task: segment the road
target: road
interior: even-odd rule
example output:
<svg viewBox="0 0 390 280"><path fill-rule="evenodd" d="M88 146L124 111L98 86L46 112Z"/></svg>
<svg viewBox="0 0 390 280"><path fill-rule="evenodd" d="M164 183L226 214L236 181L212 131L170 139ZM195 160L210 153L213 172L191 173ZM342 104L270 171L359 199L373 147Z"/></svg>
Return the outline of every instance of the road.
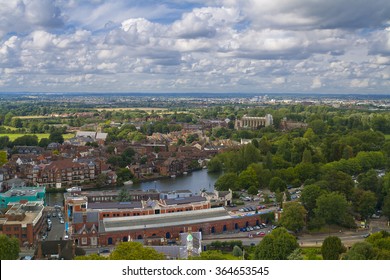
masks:
<svg viewBox="0 0 390 280"><path fill-rule="evenodd" d="M330 235L339 237L345 246L350 246L357 242L364 240L363 234L369 233L369 230L365 230L361 231L357 231L337 232L322 234L310 235L306 235L298 236L298 241L301 246L306 247L317 246L321 246L324 239ZM235 233L231 234L209 235L204 237L202 244L206 245L216 241L242 240L244 246L245 245L248 246L252 244L257 244L264 238L258 237L249 238L247 233Z"/></svg>

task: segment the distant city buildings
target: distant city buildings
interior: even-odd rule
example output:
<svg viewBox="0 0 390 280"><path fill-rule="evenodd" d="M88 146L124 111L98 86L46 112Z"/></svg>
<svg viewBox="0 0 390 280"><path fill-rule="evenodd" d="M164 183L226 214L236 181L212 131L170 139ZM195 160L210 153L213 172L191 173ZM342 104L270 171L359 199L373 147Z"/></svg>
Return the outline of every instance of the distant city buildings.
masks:
<svg viewBox="0 0 390 280"><path fill-rule="evenodd" d="M264 116L266 117L252 117L245 115L240 119L236 119L235 124L235 128L236 130L245 129L257 129L263 127L267 127L273 125L273 118L271 114L268 114Z"/></svg>

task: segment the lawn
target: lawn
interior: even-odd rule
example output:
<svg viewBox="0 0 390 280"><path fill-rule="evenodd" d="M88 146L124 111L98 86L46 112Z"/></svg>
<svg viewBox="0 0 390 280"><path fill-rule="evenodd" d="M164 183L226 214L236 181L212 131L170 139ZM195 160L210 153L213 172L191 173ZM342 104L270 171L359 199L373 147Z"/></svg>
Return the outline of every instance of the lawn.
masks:
<svg viewBox="0 0 390 280"><path fill-rule="evenodd" d="M43 138L49 138L49 135L51 135L47 133L29 134L13 134L9 133L7 134L0 134L0 137L7 136L9 137L10 141L14 141L15 139L25 135L36 135L38 137L38 141ZM74 134L63 134L63 136L65 140L70 138L74 137Z"/></svg>
<svg viewBox="0 0 390 280"><path fill-rule="evenodd" d="M390 134L386 134L385 137L386 141L388 139L390 139Z"/></svg>

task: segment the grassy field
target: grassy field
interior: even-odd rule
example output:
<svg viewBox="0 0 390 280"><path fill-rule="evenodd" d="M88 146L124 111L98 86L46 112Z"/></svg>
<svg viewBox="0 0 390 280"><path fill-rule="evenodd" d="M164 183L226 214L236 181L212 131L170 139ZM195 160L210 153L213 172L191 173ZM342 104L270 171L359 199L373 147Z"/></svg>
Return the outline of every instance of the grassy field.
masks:
<svg viewBox="0 0 390 280"><path fill-rule="evenodd" d="M390 139L390 134L386 134L388 135L385 135L385 139L387 140Z"/></svg>
<svg viewBox="0 0 390 280"><path fill-rule="evenodd" d="M9 137L10 141L14 141L15 139L25 135L36 135L38 137L38 141L43 138L49 138L49 136L50 134L43 133L39 133L37 134L0 134L0 137L7 136ZM70 138L74 137L74 134L63 134L63 136L65 140Z"/></svg>
<svg viewBox="0 0 390 280"><path fill-rule="evenodd" d="M134 107L130 108L96 108L94 109L100 112L103 111L134 111L139 110L148 112L153 111L166 111L169 109L165 108L147 108L137 107Z"/></svg>
<svg viewBox="0 0 390 280"><path fill-rule="evenodd" d="M54 118L51 116L40 116L36 115L34 116L14 116L13 119L15 118L22 119L43 119Z"/></svg>

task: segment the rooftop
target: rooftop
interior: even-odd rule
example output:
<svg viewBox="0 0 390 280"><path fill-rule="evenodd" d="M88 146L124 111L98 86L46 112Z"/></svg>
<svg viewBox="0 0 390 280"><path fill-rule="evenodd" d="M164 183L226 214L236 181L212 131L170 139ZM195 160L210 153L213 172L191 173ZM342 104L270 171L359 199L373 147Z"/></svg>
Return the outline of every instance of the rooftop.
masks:
<svg viewBox="0 0 390 280"><path fill-rule="evenodd" d="M133 201L131 202L101 202L89 203L88 206L89 209L127 209L142 208L142 203L139 201Z"/></svg>
<svg viewBox="0 0 390 280"><path fill-rule="evenodd" d="M148 228L157 228L173 226L178 226L197 223L212 222L230 219L233 217L222 207L220 208L183 212L163 214L159 215L151 215L131 217L123 217L105 218L100 222L99 231L102 232L111 232L127 230L132 230Z"/></svg>
<svg viewBox="0 0 390 280"><path fill-rule="evenodd" d="M23 196L37 196L38 193L45 193L45 188L43 187L15 187L11 189L4 193L0 194L0 196L4 197Z"/></svg>

